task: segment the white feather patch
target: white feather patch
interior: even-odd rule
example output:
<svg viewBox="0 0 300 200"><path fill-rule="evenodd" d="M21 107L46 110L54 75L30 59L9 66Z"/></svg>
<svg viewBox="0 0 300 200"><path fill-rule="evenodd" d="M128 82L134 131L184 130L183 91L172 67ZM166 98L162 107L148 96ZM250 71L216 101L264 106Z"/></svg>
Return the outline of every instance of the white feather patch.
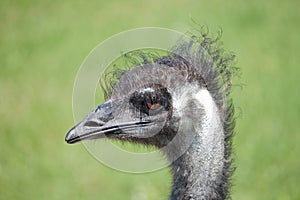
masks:
<svg viewBox="0 0 300 200"><path fill-rule="evenodd" d="M203 130L202 134L207 135L211 133L216 133L217 130L222 131L222 127L221 123L220 114L217 106L213 99L208 90L204 89L202 89L197 93L196 93L194 97L203 107L205 114L203 122Z"/></svg>

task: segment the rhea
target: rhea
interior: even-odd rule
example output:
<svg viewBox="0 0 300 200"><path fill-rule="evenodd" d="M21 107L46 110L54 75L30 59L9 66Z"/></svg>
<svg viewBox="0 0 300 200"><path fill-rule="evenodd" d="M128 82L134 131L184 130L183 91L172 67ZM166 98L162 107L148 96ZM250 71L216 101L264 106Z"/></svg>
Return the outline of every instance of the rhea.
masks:
<svg viewBox="0 0 300 200"><path fill-rule="evenodd" d="M96 108L68 132L65 139L70 144L85 140L91 140L103 138L110 138L153 146L160 148L170 163L170 167L173 178L173 183L170 198L171 200L194 199L229 199L230 179L232 172L231 143L235 123L233 106L230 96L231 79L235 68L232 64L233 57L225 53L223 49L216 45L216 42L205 35L200 35L188 42L182 42L174 47L169 55L159 56L150 56L146 53L139 53L134 56L140 56L141 62L119 74L116 81L106 80L111 87L106 92L106 101Z"/></svg>

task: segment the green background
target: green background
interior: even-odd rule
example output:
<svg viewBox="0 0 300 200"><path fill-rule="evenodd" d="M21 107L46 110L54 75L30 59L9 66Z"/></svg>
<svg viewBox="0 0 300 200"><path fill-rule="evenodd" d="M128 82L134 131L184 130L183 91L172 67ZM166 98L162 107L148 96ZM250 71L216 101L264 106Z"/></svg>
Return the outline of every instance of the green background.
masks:
<svg viewBox="0 0 300 200"><path fill-rule="evenodd" d="M224 46L236 53L242 74L240 81L244 87L234 87L233 96L239 115L234 145L237 170L233 177L232 199L300 199L300 149L299 116L300 112L299 93L300 11L300 2L295 0L283 1L278 0L260 1L214 1L179 0L167 1L59 1L55 0L37 1L17 1L1 0L0 5L0 173L0 199L161 199L167 199L171 183L171 177L167 169L147 174L127 174L113 170L98 163L85 149L83 145L67 145L64 141L65 133L73 126L72 107L72 90L77 70L87 55L97 44L116 33L137 27L154 26L183 30L192 25L191 17L200 24L207 25L212 34L222 27Z"/></svg>

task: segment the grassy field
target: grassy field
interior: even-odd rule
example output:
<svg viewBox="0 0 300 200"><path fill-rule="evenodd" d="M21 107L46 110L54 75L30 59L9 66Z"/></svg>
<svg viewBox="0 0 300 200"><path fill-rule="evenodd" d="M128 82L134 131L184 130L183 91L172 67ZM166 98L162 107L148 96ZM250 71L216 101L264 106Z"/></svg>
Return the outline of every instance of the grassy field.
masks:
<svg viewBox="0 0 300 200"><path fill-rule="evenodd" d="M116 199L166 199L169 192L171 177L167 169L145 174L126 174L111 169L100 164L88 154L83 145L67 145L64 141L65 134L73 124L72 107L72 94L73 84L78 68L90 51L100 42L112 35L128 29L147 26L155 26L183 30L191 26L191 17L201 24L207 25L213 34L221 27L224 33L222 38L225 47L235 52L238 58L238 65L241 69L243 88L235 87L233 95L239 114L237 125L237 134L234 141L237 170L233 178L234 186L232 190L233 199L249 200L254 199L300 199L300 144L300 127L299 123L300 111L299 75L300 51L300 2L295 0L241 1L178 1L72 1L2 0L0 4L0 94L0 199Z"/></svg>

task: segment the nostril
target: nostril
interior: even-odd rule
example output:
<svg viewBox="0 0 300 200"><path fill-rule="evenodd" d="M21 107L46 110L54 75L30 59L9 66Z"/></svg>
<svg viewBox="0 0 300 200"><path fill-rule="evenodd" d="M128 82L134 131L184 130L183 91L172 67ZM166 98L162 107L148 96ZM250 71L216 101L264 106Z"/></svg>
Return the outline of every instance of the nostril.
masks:
<svg viewBox="0 0 300 200"><path fill-rule="evenodd" d="M102 117L98 118L102 121L105 122L107 122L113 119L113 117L112 113L104 113Z"/></svg>
<svg viewBox="0 0 300 200"><path fill-rule="evenodd" d="M92 127L103 126L103 123L101 123L94 121L88 121L83 125L85 126Z"/></svg>

